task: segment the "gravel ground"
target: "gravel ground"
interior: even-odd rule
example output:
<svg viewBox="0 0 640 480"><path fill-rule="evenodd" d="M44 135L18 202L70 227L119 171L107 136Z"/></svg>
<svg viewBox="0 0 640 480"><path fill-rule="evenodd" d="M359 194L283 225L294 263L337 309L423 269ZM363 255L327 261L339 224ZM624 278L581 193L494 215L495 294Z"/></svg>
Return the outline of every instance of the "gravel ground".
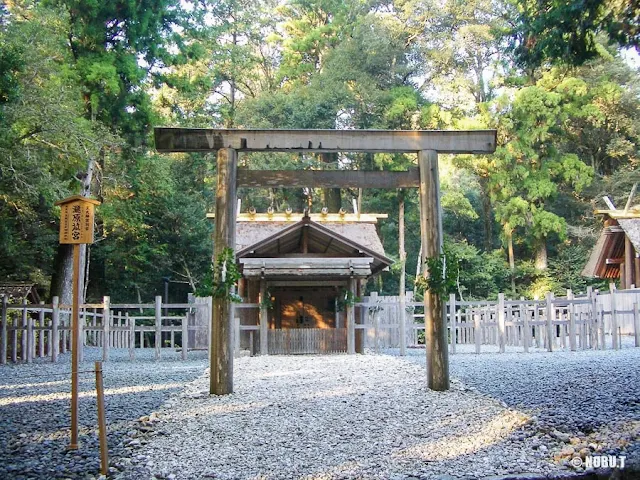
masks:
<svg viewBox="0 0 640 480"><path fill-rule="evenodd" d="M425 388L424 350L411 350L406 358L383 355L348 356L244 357L236 360L235 393L224 397L209 397L205 353L194 353L186 363L179 360L179 354L164 354L161 362L152 361L153 351L138 353L136 363L128 363L126 352L111 354L114 360L104 365L111 466L110 477L121 480L214 478L221 479L456 479L522 473L524 478L577 471L570 466L571 459L598 454L627 454L627 462L638 460L640 424L640 349L627 348L620 351L482 354L467 354L451 356L452 390L440 393ZM97 478L98 458L93 374L81 374L81 450L65 453L69 440L69 363L66 355L63 362L0 367L0 478ZM91 370L99 351L89 349L81 370Z"/></svg>
<svg viewBox="0 0 640 480"><path fill-rule="evenodd" d="M8 365L0 367L0 479L18 479L93 478L99 474L99 454L96 430L96 415L94 361L100 359L101 350L87 348L80 370L90 372L80 374L79 399L80 449L72 452L65 451L69 443L70 407L70 354L61 355L59 362L55 364L41 360L29 365ZM128 362L128 352L113 349L110 361L104 364L104 381L108 428L108 442L112 458L131 455L131 451L122 444L134 421L161 406L171 394L180 392L186 383L201 375L206 363L206 354L199 352L190 355L191 359L185 362L179 360L179 354L163 351L163 359L160 363L152 360L153 351L137 351L135 363Z"/></svg>

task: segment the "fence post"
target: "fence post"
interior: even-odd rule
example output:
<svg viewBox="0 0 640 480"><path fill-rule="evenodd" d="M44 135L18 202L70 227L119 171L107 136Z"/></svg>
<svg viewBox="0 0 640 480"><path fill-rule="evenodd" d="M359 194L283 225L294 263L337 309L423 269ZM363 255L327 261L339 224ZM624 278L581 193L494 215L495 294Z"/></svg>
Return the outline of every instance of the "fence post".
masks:
<svg viewBox="0 0 640 480"><path fill-rule="evenodd" d="M110 296L103 296L103 336L102 340L103 354L103 362L108 361L109 357L110 335L111 318L110 311Z"/></svg>
<svg viewBox="0 0 640 480"><path fill-rule="evenodd" d="M162 296L156 296L155 299L155 359L159 360L161 355L162 339L162 335L161 331L162 325Z"/></svg>
<svg viewBox="0 0 640 480"><path fill-rule="evenodd" d="M600 332L601 344L600 346L602 350L606 350L606 343L605 339L606 337L605 320L604 309L604 305L601 304L599 310L599 320Z"/></svg>
<svg viewBox="0 0 640 480"><path fill-rule="evenodd" d="M58 355L60 346L59 343L59 321L60 317L59 302L59 297L55 295L52 299L52 318L51 341L51 347L50 352L51 356L51 360L53 363L57 362Z"/></svg>
<svg viewBox="0 0 640 480"><path fill-rule="evenodd" d="M234 348L234 356L239 358L240 354L241 345L240 338L240 318L238 317L234 317L234 330L233 334ZM250 345L250 349L252 348Z"/></svg>
<svg viewBox="0 0 640 480"><path fill-rule="evenodd" d="M194 312L187 311L185 315L182 320L181 329L181 357L183 361L187 359L188 335L188 331L189 319Z"/></svg>
<svg viewBox="0 0 640 480"><path fill-rule="evenodd" d="M640 347L640 312L638 302L634 302L633 306L634 318L634 329L635 345L636 347Z"/></svg>
<svg viewBox="0 0 640 480"><path fill-rule="evenodd" d="M498 340L500 353L505 353L505 302L504 293L498 293L497 313L498 333L499 337Z"/></svg>
<svg viewBox="0 0 640 480"><path fill-rule="evenodd" d="M529 319L528 305L522 305L520 310L523 323L523 337L522 335L523 343L523 348L525 353L529 353L529 348L531 341L531 331ZM534 300L534 309L537 307Z"/></svg>
<svg viewBox="0 0 640 480"><path fill-rule="evenodd" d="M451 293L449 297L449 302L450 324L450 333L451 345L450 350L452 354L456 353L457 332L456 317L456 299L455 294Z"/></svg>
<svg viewBox="0 0 640 480"><path fill-rule="evenodd" d="M480 354L481 350L482 333L481 330L481 314L473 309L474 327L474 337L476 350L476 354Z"/></svg>
<svg viewBox="0 0 640 480"><path fill-rule="evenodd" d="M553 352L553 346L555 335L553 331L553 321L555 313L553 302L554 295L550 292L546 294L546 319L547 341L547 348L549 352Z"/></svg>
<svg viewBox="0 0 640 480"><path fill-rule="evenodd" d="M135 318L129 317L129 312L125 312L125 318L126 324L129 330L128 333L129 353L130 361L135 361Z"/></svg>
<svg viewBox="0 0 640 480"><path fill-rule="evenodd" d="M25 297L22 302L21 330L21 359L23 362L27 362L28 355L27 344L28 335L27 334L27 319L28 315L27 304L27 300Z"/></svg>
<svg viewBox="0 0 640 480"><path fill-rule="evenodd" d="M594 347L597 348L597 324L596 309L597 301L595 293L594 295L593 287L589 286L587 289L587 297L589 300L589 310L588 314L589 330L589 348L593 349Z"/></svg>
<svg viewBox="0 0 640 480"><path fill-rule="evenodd" d="M355 325L355 309L353 304L352 304L355 299L355 280L351 278L348 281L350 296L347 303L346 308L347 332L347 354L356 354L355 341L355 336L356 332Z"/></svg>
<svg viewBox="0 0 640 480"><path fill-rule="evenodd" d="M26 333L27 335L26 362L31 363L34 356L34 352L35 348L34 343L34 328L33 319L31 315L27 315L27 329Z"/></svg>
<svg viewBox="0 0 640 480"><path fill-rule="evenodd" d="M398 316L399 326L399 352L400 356L406 356L406 345L407 341L406 334L406 319L407 315L406 308L406 292L401 290L399 301L400 299L399 307L400 311Z"/></svg>
<svg viewBox="0 0 640 480"><path fill-rule="evenodd" d="M373 309L373 315L374 337L374 351L377 355L379 352L379 317L377 309L378 299L378 292L371 292L369 298L369 303ZM364 333L367 331L363 331L363 335Z"/></svg>
<svg viewBox="0 0 640 480"><path fill-rule="evenodd" d="M267 304L271 300L266 298L268 294L266 287L266 282L263 278L260 282L260 306L259 319L260 333L259 337L260 341L260 355L268 355L268 313Z"/></svg>
<svg viewBox="0 0 640 480"><path fill-rule="evenodd" d="M616 289L615 285L612 281L610 284L611 312L611 327L612 343L612 347L614 350L619 348L618 327L618 322L616 310L616 302L615 297Z"/></svg>
<svg viewBox="0 0 640 480"><path fill-rule="evenodd" d="M574 296L571 289L567 289L567 299L569 302L569 337L570 335L569 341L570 351L576 351L576 332L575 313L575 309Z"/></svg>
<svg viewBox="0 0 640 480"><path fill-rule="evenodd" d="M79 305L78 322L77 326L78 330L78 361L83 363L84 357L85 335L86 312L86 308L82 307L81 309Z"/></svg>
<svg viewBox="0 0 640 480"><path fill-rule="evenodd" d="M45 328L44 330L45 318L44 306L45 302L41 300L39 303L41 307L38 318L39 327L38 340L38 357L44 357L44 346L45 348L44 336Z"/></svg>
<svg viewBox="0 0 640 480"><path fill-rule="evenodd" d="M8 322L7 313L7 297L3 293L2 298L1 322L2 322L0 338L0 364L7 364L7 337L8 331L7 320Z"/></svg>

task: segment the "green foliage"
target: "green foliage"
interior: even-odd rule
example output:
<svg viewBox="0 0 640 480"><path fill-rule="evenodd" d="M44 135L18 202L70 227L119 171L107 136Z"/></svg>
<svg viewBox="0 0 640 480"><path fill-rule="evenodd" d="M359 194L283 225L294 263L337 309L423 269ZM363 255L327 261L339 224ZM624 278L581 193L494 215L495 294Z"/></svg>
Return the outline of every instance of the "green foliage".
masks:
<svg viewBox="0 0 640 480"><path fill-rule="evenodd" d="M637 3L614 0L514 0L514 26L511 31L511 47L518 62L525 66L539 66L545 62L564 62L574 65L579 65L599 55L602 51L599 47L596 36L600 33L608 35L609 41L623 46L636 47L640 46L640 28L638 24L638 12Z"/></svg>
<svg viewBox="0 0 640 480"><path fill-rule="evenodd" d="M229 248L225 248L218 256L211 268L211 273L206 276L202 284L196 291L197 296L211 296L215 298L238 303L242 302L241 298L232 291L237 285L238 280L242 277L236 262L233 249Z"/></svg>
<svg viewBox="0 0 640 480"><path fill-rule="evenodd" d="M436 257L430 257L426 259L428 276L420 275L416 278L415 284L417 293L423 293L428 290L432 293L442 296L447 295L456 291L459 272L459 263L457 258L453 252L449 249L445 248L443 253Z"/></svg>
<svg viewBox="0 0 640 480"><path fill-rule="evenodd" d="M362 300L358 297L350 290L345 288L342 288L339 293L337 297L336 307L338 311L345 311L347 307L351 307Z"/></svg>

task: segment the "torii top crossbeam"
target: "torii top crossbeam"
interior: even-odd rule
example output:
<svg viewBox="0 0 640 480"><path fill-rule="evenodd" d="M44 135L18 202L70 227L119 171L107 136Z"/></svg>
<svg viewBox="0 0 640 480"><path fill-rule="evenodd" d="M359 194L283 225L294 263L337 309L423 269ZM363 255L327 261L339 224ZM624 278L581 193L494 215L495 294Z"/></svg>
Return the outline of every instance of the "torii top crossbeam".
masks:
<svg viewBox="0 0 640 480"><path fill-rule="evenodd" d="M288 152L368 152L407 153L430 150L440 153L461 154L470 154L493 153L496 148L496 130L417 130L413 131L399 130L335 130L229 129L155 128L156 149L160 152L205 152L227 148L247 152L257 151Z"/></svg>

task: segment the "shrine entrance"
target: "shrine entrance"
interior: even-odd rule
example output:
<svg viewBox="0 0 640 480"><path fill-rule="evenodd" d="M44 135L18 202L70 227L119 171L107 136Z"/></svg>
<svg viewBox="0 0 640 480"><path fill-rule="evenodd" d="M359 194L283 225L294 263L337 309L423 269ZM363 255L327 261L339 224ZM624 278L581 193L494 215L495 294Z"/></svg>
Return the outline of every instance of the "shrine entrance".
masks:
<svg viewBox="0 0 640 480"><path fill-rule="evenodd" d="M496 146L496 130L444 131L334 130L242 130L175 128L155 128L155 148L160 152L217 152L217 177L215 219L214 259L228 248L234 249L237 212L236 192L238 187L269 188L279 187L344 188L419 188L423 275L428 276L427 259L438 257L442 251L442 219L438 170L438 154L479 154L494 153ZM303 152L418 153L418 168L402 172L380 171L311 171L237 170L237 152ZM440 295L426 290L424 297L426 354L428 387L441 392L449 389L448 343L446 315ZM220 395L233 393L232 305L228 300L214 299L211 326L210 393ZM346 317L347 353L355 354L355 320L352 308ZM355 281L349 281L349 287L353 292Z"/></svg>

